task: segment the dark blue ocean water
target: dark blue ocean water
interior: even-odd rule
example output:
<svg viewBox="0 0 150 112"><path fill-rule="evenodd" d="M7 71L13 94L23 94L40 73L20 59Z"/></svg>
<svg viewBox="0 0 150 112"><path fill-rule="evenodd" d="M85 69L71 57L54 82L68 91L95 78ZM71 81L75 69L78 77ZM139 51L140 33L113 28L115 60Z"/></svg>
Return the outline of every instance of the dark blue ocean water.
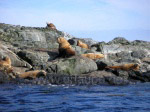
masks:
<svg viewBox="0 0 150 112"><path fill-rule="evenodd" d="M33 85L0 85L0 112L21 112L19 111L28 112L150 112L150 83L140 83L140 84L125 86L66 86L60 85L62 86L48 85L45 86Z"/></svg>

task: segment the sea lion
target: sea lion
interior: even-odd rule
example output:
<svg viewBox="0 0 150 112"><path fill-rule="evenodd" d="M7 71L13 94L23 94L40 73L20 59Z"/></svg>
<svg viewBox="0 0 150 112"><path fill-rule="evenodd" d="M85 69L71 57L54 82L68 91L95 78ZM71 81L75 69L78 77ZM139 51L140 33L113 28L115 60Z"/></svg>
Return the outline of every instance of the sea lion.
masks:
<svg viewBox="0 0 150 112"><path fill-rule="evenodd" d="M59 45L59 56L65 57L69 57L75 55L75 52L72 48L69 42L63 37L59 37L57 41L58 41Z"/></svg>
<svg viewBox="0 0 150 112"><path fill-rule="evenodd" d="M46 72L43 70L33 70L35 71L30 71L23 73L19 75L18 76L18 77L23 78L30 78L34 79L40 76L46 76Z"/></svg>
<svg viewBox="0 0 150 112"><path fill-rule="evenodd" d="M135 71L139 70L140 66L137 64L122 64L124 65L116 66L108 66L105 68L114 69L119 69L127 71L131 70L135 70Z"/></svg>
<svg viewBox="0 0 150 112"><path fill-rule="evenodd" d="M89 49L89 46L81 41L82 40L78 40L77 42L77 46L80 46L82 48Z"/></svg>
<svg viewBox="0 0 150 112"><path fill-rule="evenodd" d="M81 56L86 57L91 59L95 59L104 58L104 55L102 54L89 53L85 54L81 54Z"/></svg>
<svg viewBox="0 0 150 112"><path fill-rule="evenodd" d="M47 22L47 27L51 29L56 30L56 28L54 24L52 23Z"/></svg>

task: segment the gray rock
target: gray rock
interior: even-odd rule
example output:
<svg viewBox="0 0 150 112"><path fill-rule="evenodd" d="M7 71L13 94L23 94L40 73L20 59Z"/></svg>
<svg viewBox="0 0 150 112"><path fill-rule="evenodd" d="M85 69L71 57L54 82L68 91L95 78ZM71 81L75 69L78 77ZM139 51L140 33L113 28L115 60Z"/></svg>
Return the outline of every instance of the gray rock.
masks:
<svg viewBox="0 0 150 112"><path fill-rule="evenodd" d="M101 71L96 71L85 74L84 75L84 76L97 77L102 78L114 76L114 74L110 72L104 71L105 70Z"/></svg>
<svg viewBox="0 0 150 112"><path fill-rule="evenodd" d="M58 48L57 38L61 36L64 36L64 33L60 31L56 30L54 30L43 28L26 27L21 27L10 25L4 24L0 24L0 30L5 32L0 33L0 38L4 41L8 42L12 44L20 47L37 48Z"/></svg>
<svg viewBox="0 0 150 112"><path fill-rule="evenodd" d="M150 80L150 73L149 75L150 72L149 71L147 72L142 73L138 71L129 71L128 74L129 72L129 76L130 80L132 80L144 82L149 82Z"/></svg>
<svg viewBox="0 0 150 112"><path fill-rule="evenodd" d="M10 79L9 75L5 74L0 71L0 84L5 83L6 83L10 82L11 78Z"/></svg>
<svg viewBox="0 0 150 112"><path fill-rule="evenodd" d="M82 48L78 46L75 46L74 49L78 55L89 53L96 53L96 51L88 49Z"/></svg>
<svg viewBox="0 0 150 112"><path fill-rule="evenodd" d="M110 44L119 44L126 45L130 44L130 42L124 38L122 37L117 37L115 38L111 41L107 43Z"/></svg>
<svg viewBox="0 0 150 112"><path fill-rule="evenodd" d="M129 71L118 70L114 70L113 73L117 76L122 77L124 79L128 80L129 75L128 72Z"/></svg>
<svg viewBox="0 0 150 112"><path fill-rule="evenodd" d="M150 64L150 58L144 58L143 57L142 62Z"/></svg>
<svg viewBox="0 0 150 112"><path fill-rule="evenodd" d="M94 44L97 44L99 42L92 40L94 39L88 38L81 38L79 39L85 43L90 46Z"/></svg>
<svg viewBox="0 0 150 112"><path fill-rule="evenodd" d="M147 57L148 53L147 51L141 50L136 50L131 53L132 57L141 59Z"/></svg>
<svg viewBox="0 0 150 112"><path fill-rule="evenodd" d="M84 73L88 73L94 71L98 70L97 69L97 66L95 62L93 60L86 58L80 57L76 56L78 57L73 57L64 59L60 59L53 62L49 62L48 68L48 72L62 74L75 75L79 75Z"/></svg>
<svg viewBox="0 0 150 112"><path fill-rule="evenodd" d="M74 37L66 32L62 32L64 36L64 38L68 40L73 38Z"/></svg>
<svg viewBox="0 0 150 112"><path fill-rule="evenodd" d="M31 65L35 67L36 66L38 66L45 65L43 64L54 59L58 56L58 52L48 51L42 51L38 50L40 51L32 50L21 50L23 51L19 51L17 54L19 57L31 64Z"/></svg>
<svg viewBox="0 0 150 112"><path fill-rule="evenodd" d="M105 80L108 84L113 85L126 85L130 84L130 81L127 80L122 78L123 77L119 77L113 76L115 77L106 77Z"/></svg>

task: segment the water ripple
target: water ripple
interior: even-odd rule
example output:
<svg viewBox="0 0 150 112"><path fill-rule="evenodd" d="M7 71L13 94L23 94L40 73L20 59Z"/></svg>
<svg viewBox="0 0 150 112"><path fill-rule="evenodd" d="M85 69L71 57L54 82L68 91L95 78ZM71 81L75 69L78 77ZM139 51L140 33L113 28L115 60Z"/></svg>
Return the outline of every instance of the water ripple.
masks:
<svg viewBox="0 0 150 112"><path fill-rule="evenodd" d="M0 112L14 112L18 111L29 112L42 112L40 111L47 112L98 112L102 111L103 112L125 112L129 111L136 112L149 112L150 108L149 106L150 102L150 83L146 83L142 84L141 82L141 84L125 86L67 86L63 85L55 86L51 85L47 86L33 85L8 85L10 84L4 85L0 85L1 92L0 93Z"/></svg>

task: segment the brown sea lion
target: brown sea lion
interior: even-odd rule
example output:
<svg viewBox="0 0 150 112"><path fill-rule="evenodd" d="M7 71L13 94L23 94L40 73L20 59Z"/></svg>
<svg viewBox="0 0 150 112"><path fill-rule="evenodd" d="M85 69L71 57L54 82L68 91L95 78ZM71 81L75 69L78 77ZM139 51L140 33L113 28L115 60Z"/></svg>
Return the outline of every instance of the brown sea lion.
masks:
<svg viewBox="0 0 150 112"><path fill-rule="evenodd" d="M116 66L108 66L105 68L115 69L119 69L127 71L130 70L135 70L135 71L139 70L140 66L137 64L122 64L124 65Z"/></svg>
<svg viewBox="0 0 150 112"><path fill-rule="evenodd" d="M77 42L77 46L80 46L82 48L89 49L89 46L81 41L82 40L78 40Z"/></svg>
<svg viewBox="0 0 150 112"><path fill-rule="evenodd" d="M47 27L51 29L56 30L56 28L54 24L52 23L47 22Z"/></svg>
<svg viewBox="0 0 150 112"><path fill-rule="evenodd" d="M75 52L72 48L69 42L63 37L59 37L57 41L58 41L59 45L59 56L66 57L72 56L75 55Z"/></svg>
<svg viewBox="0 0 150 112"><path fill-rule="evenodd" d="M33 78L34 79L40 76L46 76L46 72L43 70L33 70L35 71L30 71L23 73L19 75L18 76L18 77L23 78Z"/></svg>
<svg viewBox="0 0 150 112"><path fill-rule="evenodd" d="M81 54L81 56L86 57L91 59L95 59L104 58L104 55L102 54L89 53L85 54Z"/></svg>

